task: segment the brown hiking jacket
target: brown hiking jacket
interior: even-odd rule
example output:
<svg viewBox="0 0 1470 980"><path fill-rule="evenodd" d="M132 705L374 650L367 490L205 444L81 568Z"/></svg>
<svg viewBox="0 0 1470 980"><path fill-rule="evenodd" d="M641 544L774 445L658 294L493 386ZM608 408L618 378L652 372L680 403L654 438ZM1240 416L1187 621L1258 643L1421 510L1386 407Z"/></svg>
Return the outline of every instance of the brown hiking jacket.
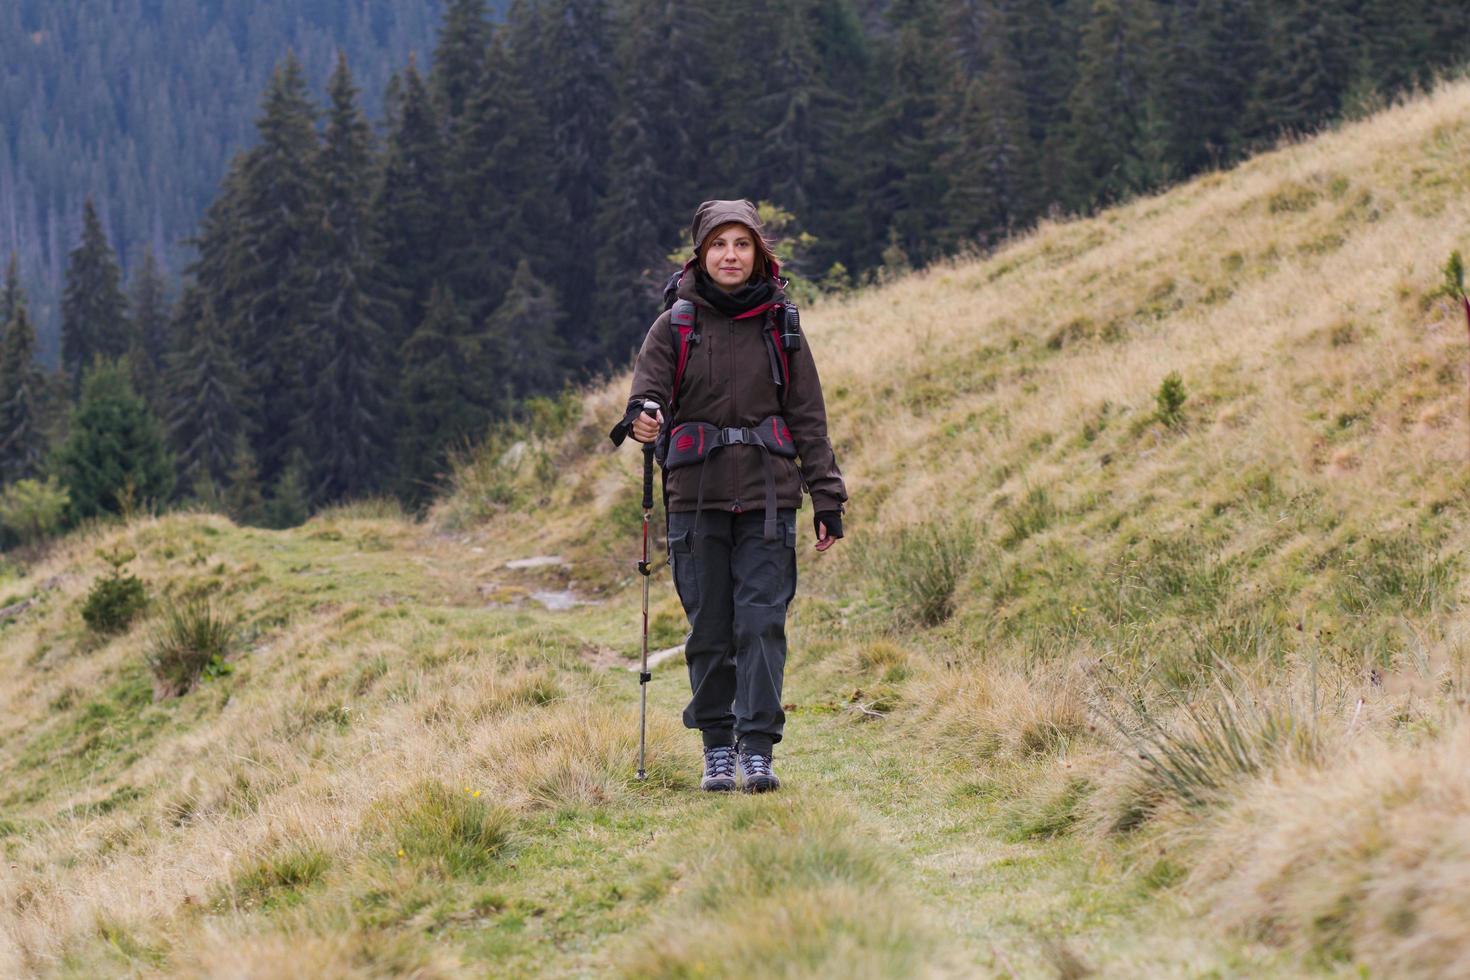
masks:
<svg viewBox="0 0 1470 980"><path fill-rule="evenodd" d="M803 486L810 493L815 511L841 511L848 495L828 437L823 394L810 346L803 335L801 350L788 354L790 381L784 407L772 375L764 330L765 315L735 321L714 309L697 293L692 266L678 285L678 297L695 303L698 344L691 344L675 417L669 418L678 349L667 311L650 327L636 360L629 408L651 399L665 411L666 429L685 421L702 421L722 427L755 427L772 415L782 415L790 430L799 460L773 456L778 507L800 508ZM730 445L713 452L702 464L678 468L667 472L668 511L695 511L703 476L703 507L738 512L765 507L764 469L766 454L756 445Z"/></svg>

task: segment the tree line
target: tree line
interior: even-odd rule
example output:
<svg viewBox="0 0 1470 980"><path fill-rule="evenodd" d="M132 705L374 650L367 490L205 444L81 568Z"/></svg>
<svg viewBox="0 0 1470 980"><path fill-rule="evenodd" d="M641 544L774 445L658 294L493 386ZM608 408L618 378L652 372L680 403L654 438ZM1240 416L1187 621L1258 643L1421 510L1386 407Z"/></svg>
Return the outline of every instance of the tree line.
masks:
<svg viewBox="0 0 1470 980"><path fill-rule="evenodd" d="M190 257L182 240L196 225L232 152L252 139L252 107L272 69L288 46L297 52L319 96L339 49L346 51L364 88L365 108L380 118L383 85L411 49L428 50L444 13L444 0L254 0L250 4L210 0L8 0L0 6L0 259L17 249L44 360L55 365L59 350L59 304L67 255L79 232L83 198L90 196L125 271L133 273L150 247L160 266L176 274Z"/></svg>
<svg viewBox="0 0 1470 980"><path fill-rule="evenodd" d="M1459 62L1470 42L1470 11L1420 0L1295 0L897 0L880 6L844 0L671 5L653 0L545 0L516 3L495 23L484 0L451 0L428 66L411 59L385 83L381 126L370 124L347 60L340 55L318 107L295 54L284 55L262 95L254 144L234 157L190 244L196 253L174 301L154 262L144 259L127 294L94 209L88 204L81 243L67 260L59 373L25 366L25 318L8 299L0 387L9 437L0 448L0 484L43 470L77 437L74 416L93 398L130 396L155 423L169 479L133 489L153 501L182 496L224 500L241 519L272 520L329 502L384 491L416 504L430 495L451 451L519 411L527 399L624 363L651 319L693 206L708 196L747 197L777 205L792 273L806 292L842 290L967 248L986 247L1054 212L1085 212L1237 159L1281 137L1384 102Z"/></svg>

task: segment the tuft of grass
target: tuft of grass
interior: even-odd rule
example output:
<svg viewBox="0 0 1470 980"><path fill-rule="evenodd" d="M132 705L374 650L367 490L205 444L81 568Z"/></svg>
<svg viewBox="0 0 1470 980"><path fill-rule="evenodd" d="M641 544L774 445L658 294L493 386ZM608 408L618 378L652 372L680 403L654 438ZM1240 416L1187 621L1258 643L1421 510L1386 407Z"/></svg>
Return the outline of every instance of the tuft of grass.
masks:
<svg viewBox="0 0 1470 980"><path fill-rule="evenodd" d="M321 880L331 866L330 856L318 846L307 844L288 848L258 860L233 877L228 891L218 893L212 904L219 911L230 907L271 909L297 904L301 899L302 893Z"/></svg>
<svg viewBox="0 0 1470 980"><path fill-rule="evenodd" d="M146 657L154 678L155 700L181 696L191 690L201 678L223 676L232 670L226 659L234 640L237 626L235 621L217 614L206 599L194 599L182 605L175 605L165 611L162 623L155 633Z"/></svg>
<svg viewBox="0 0 1470 980"><path fill-rule="evenodd" d="M1353 550L1359 552L1345 562L1335 586L1336 597L1346 611L1356 615L1383 612L1410 612L1424 614L1442 610L1451 599L1458 577L1458 562L1453 555L1440 557L1425 542L1407 534L1368 538Z"/></svg>
<svg viewBox="0 0 1470 980"><path fill-rule="evenodd" d="M954 613L956 588L974 558L977 544L976 533L970 522L961 520L903 528L862 549L861 564L873 570L891 617L900 624L931 628L945 622Z"/></svg>
<svg viewBox="0 0 1470 980"><path fill-rule="evenodd" d="M1059 511L1044 487L1034 487L1029 490L1021 502L1003 513L1006 529L1000 542L1004 548L1013 548L1033 536L1041 533L1053 524L1059 515Z"/></svg>
<svg viewBox="0 0 1470 980"><path fill-rule="evenodd" d="M396 845L395 856L423 867L433 868L450 878L477 874L488 868L509 842L516 823L515 813L508 808L485 800L471 787L459 791L436 781L424 780L376 809L374 821L378 829L385 830Z"/></svg>
<svg viewBox="0 0 1470 980"><path fill-rule="evenodd" d="M1037 797L1024 799L1010 806L1003 819L1006 840L1012 842L1055 838L1067 833L1080 822L1087 801L1093 791L1092 782L1080 777L1069 777L1058 790L1053 790Z"/></svg>
<svg viewBox="0 0 1470 980"><path fill-rule="evenodd" d="M1322 755L1315 713L1284 694L1269 699L1247 695L1217 683L1212 696L1200 702L1174 702L1172 713L1164 714L1138 694L1127 699L1126 715L1105 703L1099 709L1129 745L1127 756L1138 776L1112 825L1113 831L1128 831L1147 821L1168 800L1196 810L1219 805L1242 780L1257 776L1285 760L1313 761Z"/></svg>

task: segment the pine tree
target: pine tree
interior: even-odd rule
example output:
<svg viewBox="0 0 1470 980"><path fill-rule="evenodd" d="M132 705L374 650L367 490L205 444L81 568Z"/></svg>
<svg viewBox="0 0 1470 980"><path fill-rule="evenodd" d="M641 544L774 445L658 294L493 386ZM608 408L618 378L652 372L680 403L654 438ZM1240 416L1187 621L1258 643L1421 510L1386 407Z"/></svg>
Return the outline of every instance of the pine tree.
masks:
<svg viewBox="0 0 1470 980"><path fill-rule="evenodd" d="M486 51L491 35L486 0L450 0L443 21L434 55L430 82L440 115L449 130L453 130L464 113L467 101L476 88L483 73Z"/></svg>
<svg viewBox="0 0 1470 980"><path fill-rule="evenodd" d="M383 267L397 307L395 334L387 339L392 350L406 341L408 333L423 320L432 284L441 275L449 244L459 236L459 221L450 219L446 149L436 108L412 60L405 70L395 126L389 136L382 172L373 207L377 233L383 244Z"/></svg>
<svg viewBox="0 0 1470 980"><path fill-rule="evenodd" d="M959 135L953 147L941 161L950 176L944 207L952 243L960 245L975 241L985 243L1024 226L1034 214L1038 177L1016 65L1002 43L981 76L966 84L958 121Z"/></svg>
<svg viewBox="0 0 1470 980"><path fill-rule="evenodd" d="M501 304L487 322L486 332L504 353L494 366L487 364L487 369L493 369L500 389L509 405L518 406L527 396L551 394L563 385L570 367L571 353L560 340L560 325L563 315L552 290L534 274L528 261L523 258L517 266L510 286Z"/></svg>
<svg viewBox="0 0 1470 980"><path fill-rule="evenodd" d="M533 84L541 116L549 128L551 168L546 177L555 196L565 204L565 226L559 239L551 243L558 259L542 270L566 309L567 340L580 352L581 367L591 367L598 358L596 275L596 252L588 247L600 203L606 193L611 121L615 110L613 35L606 0L558 0L542 5L531 64L521 57L526 69L534 71Z"/></svg>
<svg viewBox="0 0 1470 980"><path fill-rule="evenodd" d="M1156 56L1157 25L1151 0L1095 0L1084 32L1079 59L1079 76L1069 104L1065 199L1075 209L1113 203L1147 186L1156 175L1147 173L1145 141L1149 138L1150 82L1151 63Z"/></svg>
<svg viewBox="0 0 1470 980"><path fill-rule="evenodd" d="M35 357L36 337L23 295L8 275L4 304L11 312L0 339L0 485L41 475L47 444L45 432L45 378Z"/></svg>
<svg viewBox="0 0 1470 980"><path fill-rule="evenodd" d="M0 343L3 343L3 331L15 314L17 309L25 303L24 292L20 284L18 252L11 250L7 264L3 288L0 288Z"/></svg>
<svg viewBox="0 0 1470 980"><path fill-rule="evenodd" d="M837 97L823 77L814 36L818 20L810 0L796 4L768 3L741 10L740 18L750 17L751 27L770 36L760 47L767 55L760 59L732 59L729 68L736 70L734 89L752 92L750 99L737 101L751 110L746 132L759 135L739 186L746 198L771 201L810 222L815 206L814 190L833 179L833 161L841 156L836 125L841 118ZM744 142L740 134L731 134L731 146Z"/></svg>
<svg viewBox="0 0 1470 980"><path fill-rule="evenodd" d="M141 263L133 278L129 304L130 308L132 333L128 357L133 361L135 390L142 395L156 414L161 412L161 394L156 379L163 368L164 356L169 345L169 321L165 279L150 247L145 252Z"/></svg>
<svg viewBox="0 0 1470 980"><path fill-rule="evenodd" d="M903 0L890 6L886 16L894 32L882 50L883 97L853 141L864 158L855 186L849 188L849 204L860 218L862 245L855 253L860 264L871 267L882 262L884 245L920 262L937 251L927 231L942 221L942 202L947 190L945 176L934 161L935 131L943 67L931 42L939 32L938 4L933 0Z"/></svg>
<svg viewBox="0 0 1470 980"><path fill-rule="evenodd" d="M1337 110L1353 79L1353 19L1341 0L1293 0L1273 18L1271 28L1272 44L1270 62L1260 75L1260 102L1255 106L1256 132L1267 134L1289 131L1309 131L1326 122Z"/></svg>
<svg viewBox="0 0 1470 980"><path fill-rule="evenodd" d="M183 484L191 487L206 479L216 485L227 484L238 438L245 436L246 422L238 407L244 382L212 308L195 291L181 299L178 333L182 345L167 356L165 383L168 411L165 422L169 441L176 456L178 473Z"/></svg>
<svg viewBox="0 0 1470 980"><path fill-rule="evenodd" d="M490 372L508 353L499 345L483 343L473 335L469 318L460 311L450 288L437 283L431 292L428 314L399 354L402 368L399 396L400 424L397 433L397 446L400 495L409 502L421 501L443 471L446 451L482 434L490 419L504 407L495 400L494 389L503 380Z"/></svg>
<svg viewBox="0 0 1470 980"><path fill-rule="evenodd" d="M274 479L294 442L296 421L302 413L305 397L301 360L313 291L312 244L321 220L319 192L313 168L317 156L316 113L294 54L289 54L272 74L257 122L259 141L244 158L238 200L232 211L236 225L228 261L233 280L230 301L218 311L226 315L224 326L246 380L246 395L254 409L257 455L265 480Z"/></svg>
<svg viewBox="0 0 1470 980"><path fill-rule="evenodd" d="M311 467L301 447L293 447L273 487L270 499L265 505L265 520L268 526L277 529L295 527L305 522L311 512L308 486Z"/></svg>
<svg viewBox="0 0 1470 980"><path fill-rule="evenodd" d="M720 184L718 174L710 174L713 145L700 130L710 117L709 60L702 55L711 32L711 19L703 5L671 6L659 0L629 0L619 22L617 109L613 122L606 194L600 205L596 224L597 276L603 353L611 361L622 364L638 345L659 310L659 297L671 269L666 256L679 241L688 214Z"/></svg>
<svg viewBox="0 0 1470 980"><path fill-rule="evenodd" d="M551 143L536 110L527 63L536 46L528 42L523 50L512 49L503 33L492 42L481 83L471 97L463 118L454 174L455 212L462 224L465 239L456 242L450 265L450 283L464 310L476 321L500 304L519 260L527 258L540 267L552 267L558 247L570 239L565 203L556 196L546 178L552 167ZM529 18L528 13L512 7L512 18ZM531 30L527 22L520 33Z"/></svg>
<svg viewBox="0 0 1470 980"><path fill-rule="evenodd" d="M128 349L130 336L125 298L120 285L121 275L114 252L107 241L90 196L84 202L82 239L78 246L69 253L62 304L62 362L70 379L73 393L79 392L83 370L96 357L114 359L122 357Z"/></svg>
<svg viewBox="0 0 1470 980"><path fill-rule="evenodd" d="M57 465L71 499L69 514L74 520L106 513L121 513L128 500L154 505L167 500L174 486L174 475L157 420L133 391L125 371L117 362L99 361L84 376L80 400L73 412L70 436L58 452Z"/></svg>
<svg viewBox="0 0 1470 980"><path fill-rule="evenodd" d="M375 161L371 130L357 103L357 93L344 57L340 57L329 84L330 112L321 153L317 162L322 208L312 262L318 273L312 299L306 372L309 381L298 439L311 461L307 498L318 503L366 493L384 484L389 425L384 356L388 324L395 312L378 285L382 278L378 244L372 230L366 179Z"/></svg>
<svg viewBox="0 0 1470 980"><path fill-rule="evenodd" d="M228 515L237 523L243 525L259 525L265 522L265 502L261 487L258 468L250 441L244 431L238 431L232 446L231 463L223 499Z"/></svg>
<svg viewBox="0 0 1470 980"><path fill-rule="evenodd" d="M1206 167L1234 161L1247 135L1243 130L1257 73L1267 57L1264 12L1258 0L1185 0L1174 6L1162 66L1163 88L1169 92L1169 158L1181 174L1192 174Z"/></svg>

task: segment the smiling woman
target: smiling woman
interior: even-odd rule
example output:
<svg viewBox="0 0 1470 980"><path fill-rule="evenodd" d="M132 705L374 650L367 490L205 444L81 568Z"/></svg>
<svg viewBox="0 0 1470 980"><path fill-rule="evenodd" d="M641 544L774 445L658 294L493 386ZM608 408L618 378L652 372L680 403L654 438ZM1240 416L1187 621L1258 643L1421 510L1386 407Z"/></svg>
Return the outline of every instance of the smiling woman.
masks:
<svg viewBox="0 0 1470 980"><path fill-rule="evenodd" d="M624 425L640 443L656 442L665 469L669 551L676 587L692 628L685 650L693 696L682 716L686 727L701 730L705 753L704 790L732 791L740 778L746 791L767 791L780 786L772 768L773 745L782 739L785 717L781 698L786 651L786 611L796 589L796 514L804 490L812 495L818 551L826 552L843 534L841 515L847 493L829 441L820 382L809 346L803 342L772 247L764 238L758 210L748 201L712 201L699 206L690 232L695 251L677 284L673 306L651 326L639 355ZM643 413L649 401L660 407L652 418Z"/></svg>

